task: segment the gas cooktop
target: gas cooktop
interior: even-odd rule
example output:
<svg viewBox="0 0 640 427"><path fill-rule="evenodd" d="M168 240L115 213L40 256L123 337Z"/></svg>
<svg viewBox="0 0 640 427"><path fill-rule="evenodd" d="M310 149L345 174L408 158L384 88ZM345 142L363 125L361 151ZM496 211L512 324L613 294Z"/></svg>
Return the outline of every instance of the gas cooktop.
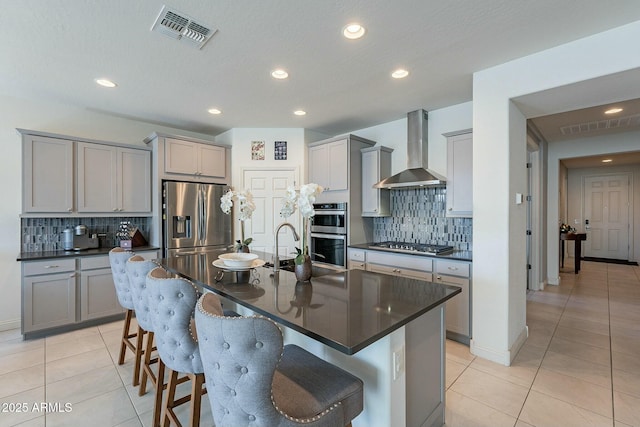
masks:
<svg viewBox="0 0 640 427"><path fill-rule="evenodd" d="M396 252L419 253L429 255L447 255L453 253L454 248L452 246L440 245L422 244L403 242L386 241L372 244L368 247L382 250L386 250Z"/></svg>

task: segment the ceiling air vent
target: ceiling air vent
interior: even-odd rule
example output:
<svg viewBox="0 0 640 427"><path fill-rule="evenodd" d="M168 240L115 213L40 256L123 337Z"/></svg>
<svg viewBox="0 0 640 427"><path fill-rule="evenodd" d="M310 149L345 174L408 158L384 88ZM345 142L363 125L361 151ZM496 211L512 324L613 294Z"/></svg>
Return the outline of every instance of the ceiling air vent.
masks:
<svg viewBox="0 0 640 427"><path fill-rule="evenodd" d="M197 48L201 49L208 40L214 35L217 30L209 28L201 23L197 22L192 18L185 14L174 9L170 9L165 5L161 10L150 31L156 31L175 39Z"/></svg>
<svg viewBox="0 0 640 427"><path fill-rule="evenodd" d="M613 129L632 128L640 126L640 115L632 115L630 116L622 117L589 122L564 126L559 129L563 135L572 135L608 129Z"/></svg>

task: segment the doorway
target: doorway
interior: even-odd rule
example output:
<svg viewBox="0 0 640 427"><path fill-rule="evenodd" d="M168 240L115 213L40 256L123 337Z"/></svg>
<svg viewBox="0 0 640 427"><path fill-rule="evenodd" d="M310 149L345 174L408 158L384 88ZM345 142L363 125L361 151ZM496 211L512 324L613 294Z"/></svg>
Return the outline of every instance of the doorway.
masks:
<svg viewBox="0 0 640 427"><path fill-rule="evenodd" d="M585 176L583 182L584 201L583 207L586 236L584 257L621 260L629 260L629 237L630 232L629 215L629 194L631 178L630 174L610 174L595 176Z"/></svg>
<svg viewBox="0 0 640 427"><path fill-rule="evenodd" d="M252 237L251 249L275 254L275 240L274 231L279 224L286 221L291 223L299 231L299 217L296 213L287 219L280 217L280 210L282 206L282 201L286 195L287 187L291 186L296 187L298 172L298 168L271 169L267 168L259 169L251 169L247 168L242 171L243 187L251 192L256 208L245 230L246 237ZM279 256L291 256L295 251L295 243L291 231L286 227L281 230L278 252Z"/></svg>

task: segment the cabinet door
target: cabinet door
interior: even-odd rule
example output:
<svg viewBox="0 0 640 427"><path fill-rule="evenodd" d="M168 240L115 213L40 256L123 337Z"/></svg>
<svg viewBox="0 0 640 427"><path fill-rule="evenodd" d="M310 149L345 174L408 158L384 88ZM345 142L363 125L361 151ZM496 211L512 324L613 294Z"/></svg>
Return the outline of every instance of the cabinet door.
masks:
<svg viewBox="0 0 640 427"><path fill-rule="evenodd" d="M198 169L198 175L219 178L226 178L226 151L224 147L212 146L203 144L199 144Z"/></svg>
<svg viewBox="0 0 640 427"><path fill-rule="evenodd" d="M340 191L347 190L349 181L348 180L349 167L348 154L349 154L348 141L345 139L328 144L327 161L325 168L328 168L328 191Z"/></svg>
<svg viewBox="0 0 640 427"><path fill-rule="evenodd" d="M38 212L65 213L72 212L74 199L73 187L74 177L73 148L73 141L61 139L25 135L23 145L23 212L27 213Z"/></svg>
<svg viewBox="0 0 640 427"><path fill-rule="evenodd" d="M311 147L310 147L308 152L309 160L308 183L315 183L323 187L327 192L329 187L328 174L328 165L329 161L327 144Z"/></svg>
<svg viewBox="0 0 640 427"><path fill-rule="evenodd" d="M191 174L189 175L197 174L198 170L197 157L197 144L187 141L169 138L165 138L165 172L168 173Z"/></svg>
<svg viewBox="0 0 640 427"><path fill-rule="evenodd" d="M380 194L378 189L372 188L379 180L379 151L369 151L365 152L362 152L362 216L376 216L379 210Z"/></svg>
<svg viewBox="0 0 640 427"><path fill-rule="evenodd" d="M22 320L22 332L26 333L76 323L76 273L65 273L27 277L23 277Z"/></svg>
<svg viewBox="0 0 640 427"><path fill-rule="evenodd" d="M469 279L457 277L440 275L436 275L436 282L461 287L463 291L446 302L446 329L466 337L470 337L470 283Z"/></svg>
<svg viewBox="0 0 640 427"><path fill-rule="evenodd" d="M472 193L472 178L473 152L472 133L454 136L447 138L447 202L447 208L446 215L454 217L471 217L473 200Z"/></svg>
<svg viewBox="0 0 640 427"><path fill-rule="evenodd" d="M112 146L91 143L77 142L78 165L77 186L78 212L118 212L117 177L117 148Z"/></svg>
<svg viewBox="0 0 640 427"><path fill-rule="evenodd" d="M111 268L104 268L106 269L86 270L81 271L80 290L80 313L81 321L95 319L124 312L118 301L113 280Z"/></svg>
<svg viewBox="0 0 640 427"><path fill-rule="evenodd" d="M118 178L117 187L119 191L118 204L118 208L120 212L151 212L151 152L143 150L118 148Z"/></svg>

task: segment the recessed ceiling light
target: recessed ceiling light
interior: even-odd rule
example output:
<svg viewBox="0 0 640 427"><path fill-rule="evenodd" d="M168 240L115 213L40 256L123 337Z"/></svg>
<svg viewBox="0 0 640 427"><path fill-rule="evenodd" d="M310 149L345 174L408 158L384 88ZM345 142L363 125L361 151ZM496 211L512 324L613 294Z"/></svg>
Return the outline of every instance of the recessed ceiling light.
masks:
<svg viewBox="0 0 640 427"><path fill-rule="evenodd" d="M349 39L358 39L362 37L365 33L365 31L366 31L364 27L357 23L351 23L349 24L343 28L343 36Z"/></svg>
<svg viewBox="0 0 640 427"><path fill-rule="evenodd" d="M605 159L601 161L604 163L609 163L613 161L612 159Z"/></svg>
<svg viewBox="0 0 640 427"><path fill-rule="evenodd" d="M394 78L399 79L407 77L409 73L407 70L403 69L396 69L398 70L393 71L391 75Z"/></svg>
<svg viewBox="0 0 640 427"><path fill-rule="evenodd" d="M216 108L212 108L208 109L208 111L210 114L216 115L221 114L221 110L220 110Z"/></svg>
<svg viewBox="0 0 640 427"><path fill-rule="evenodd" d="M294 114L298 116L302 116L306 115L306 111L302 110L297 110L293 112L295 113Z"/></svg>
<svg viewBox="0 0 640 427"><path fill-rule="evenodd" d="M95 82L100 85L104 87L111 88L113 88L117 86L117 84L110 80L102 78L97 78L99 79L95 79Z"/></svg>
<svg viewBox="0 0 640 427"><path fill-rule="evenodd" d="M276 69L271 72L272 77L276 78L277 79L286 79L288 76L288 74L285 70L281 69Z"/></svg>
<svg viewBox="0 0 640 427"><path fill-rule="evenodd" d="M620 112L624 110L621 108L612 108L610 109L605 111L605 114L615 114Z"/></svg>

